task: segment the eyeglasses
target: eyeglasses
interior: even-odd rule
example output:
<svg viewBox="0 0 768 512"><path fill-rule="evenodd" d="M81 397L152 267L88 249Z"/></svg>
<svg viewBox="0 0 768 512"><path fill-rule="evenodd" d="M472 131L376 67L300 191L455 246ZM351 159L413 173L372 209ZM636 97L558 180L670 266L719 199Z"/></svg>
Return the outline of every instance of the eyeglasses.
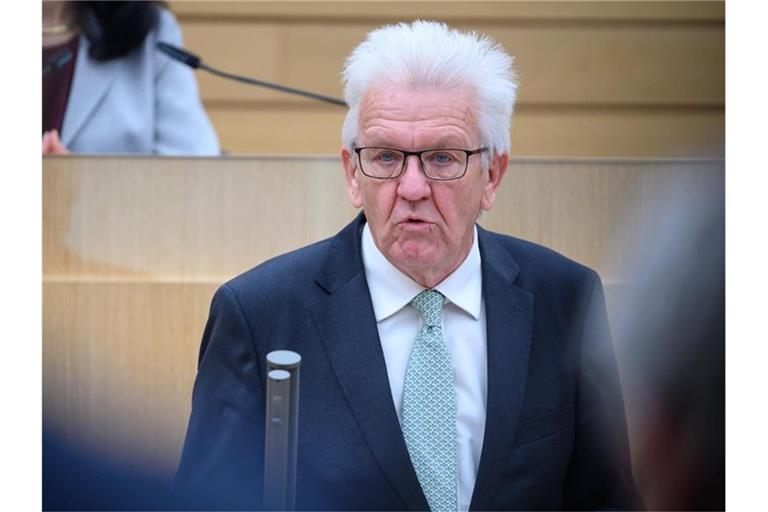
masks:
<svg viewBox="0 0 768 512"><path fill-rule="evenodd" d="M418 159L422 173L430 180L441 181L455 180L463 177L467 172L469 156L487 151L487 146L475 150L455 149L431 149L414 152L410 152L392 148L374 147L361 147L354 149L359 161L360 169L364 175L377 179L394 179L399 177L405 169L407 157L415 155Z"/></svg>

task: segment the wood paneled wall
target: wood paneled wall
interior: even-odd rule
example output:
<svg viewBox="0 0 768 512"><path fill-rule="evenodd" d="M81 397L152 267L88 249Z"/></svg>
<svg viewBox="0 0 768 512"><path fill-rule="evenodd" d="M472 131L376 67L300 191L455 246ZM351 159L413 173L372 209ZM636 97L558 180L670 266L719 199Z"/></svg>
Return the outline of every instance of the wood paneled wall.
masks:
<svg viewBox="0 0 768 512"><path fill-rule="evenodd" d="M46 425L70 440L146 470L152 468L171 476L175 468L185 433L200 341L212 293L221 283L268 258L335 233L356 215L347 199L339 161L328 157L234 157L218 159L158 158L50 157L43 160L43 273L43 402ZM598 270L606 284L610 313L628 276L627 255L640 254L650 235L658 229L657 202L681 185L692 191L714 182L722 191L724 162L716 160L557 159L526 158L512 160L494 208L480 222L488 228L540 242Z"/></svg>
<svg viewBox="0 0 768 512"><path fill-rule="evenodd" d="M440 19L454 26L489 34L515 56L520 82L519 100L512 126L512 154L542 156L610 156L663 157L720 156L724 154L725 2L547 2L173 2L169 4L181 22L186 47L220 69L335 96L341 96L340 72L345 58L367 32L385 23L422 18ZM344 109L243 85L198 72L201 94L226 151L238 153L335 154L338 150Z"/></svg>

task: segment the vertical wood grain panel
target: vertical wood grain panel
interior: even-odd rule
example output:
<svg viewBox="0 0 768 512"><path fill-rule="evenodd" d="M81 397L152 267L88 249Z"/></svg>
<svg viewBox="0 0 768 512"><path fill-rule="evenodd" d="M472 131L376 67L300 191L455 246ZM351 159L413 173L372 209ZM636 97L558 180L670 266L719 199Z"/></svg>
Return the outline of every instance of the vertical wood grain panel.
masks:
<svg viewBox="0 0 768 512"><path fill-rule="evenodd" d="M421 17L443 19L456 27L473 29L493 36L515 56L521 83L513 143L516 155L549 156L723 157L724 153L724 115L725 15L723 2L622 2L245 2L171 2L181 21L188 47L223 69L336 96L341 94L340 72L343 60L368 31L384 23ZM236 84L199 72L198 76L203 98L225 149L232 153L334 154L343 114L296 97Z"/></svg>

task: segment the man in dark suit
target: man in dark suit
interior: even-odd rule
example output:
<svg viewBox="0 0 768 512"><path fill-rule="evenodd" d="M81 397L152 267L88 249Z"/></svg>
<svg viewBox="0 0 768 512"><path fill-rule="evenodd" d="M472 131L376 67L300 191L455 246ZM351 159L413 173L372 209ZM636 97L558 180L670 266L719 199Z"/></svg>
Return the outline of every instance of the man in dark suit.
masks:
<svg viewBox="0 0 768 512"><path fill-rule="evenodd" d="M435 22L416 22L377 29L350 55L345 71L345 96L350 108L343 130L342 158L350 200L364 211L335 237L268 261L222 286L214 297L202 343L192 411L178 478L188 489L205 489L203 507L258 507L263 465L265 354L276 349L291 349L303 355L296 506L301 509L398 510L580 509L633 508L640 505L632 480L623 407L600 280L593 271L535 244L483 230L475 223L482 210L490 210L508 164L509 124L516 91L511 58L489 39L456 31Z"/></svg>

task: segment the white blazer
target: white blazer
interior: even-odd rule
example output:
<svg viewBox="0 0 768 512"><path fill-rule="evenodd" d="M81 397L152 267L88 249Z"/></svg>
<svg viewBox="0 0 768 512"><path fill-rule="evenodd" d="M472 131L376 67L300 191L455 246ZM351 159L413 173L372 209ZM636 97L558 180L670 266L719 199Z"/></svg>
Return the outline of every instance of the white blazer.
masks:
<svg viewBox="0 0 768 512"><path fill-rule="evenodd" d="M157 41L163 41L176 45L182 45L181 31L175 18L168 10L159 8L157 25L146 37L143 45L124 57L102 62L93 61L88 55L89 44L87 39L81 34L71 90L61 130L61 140L69 150L78 153L101 153L122 154L129 153L172 155L218 155L220 151L217 136L202 106L193 70L170 59L156 49Z"/></svg>

